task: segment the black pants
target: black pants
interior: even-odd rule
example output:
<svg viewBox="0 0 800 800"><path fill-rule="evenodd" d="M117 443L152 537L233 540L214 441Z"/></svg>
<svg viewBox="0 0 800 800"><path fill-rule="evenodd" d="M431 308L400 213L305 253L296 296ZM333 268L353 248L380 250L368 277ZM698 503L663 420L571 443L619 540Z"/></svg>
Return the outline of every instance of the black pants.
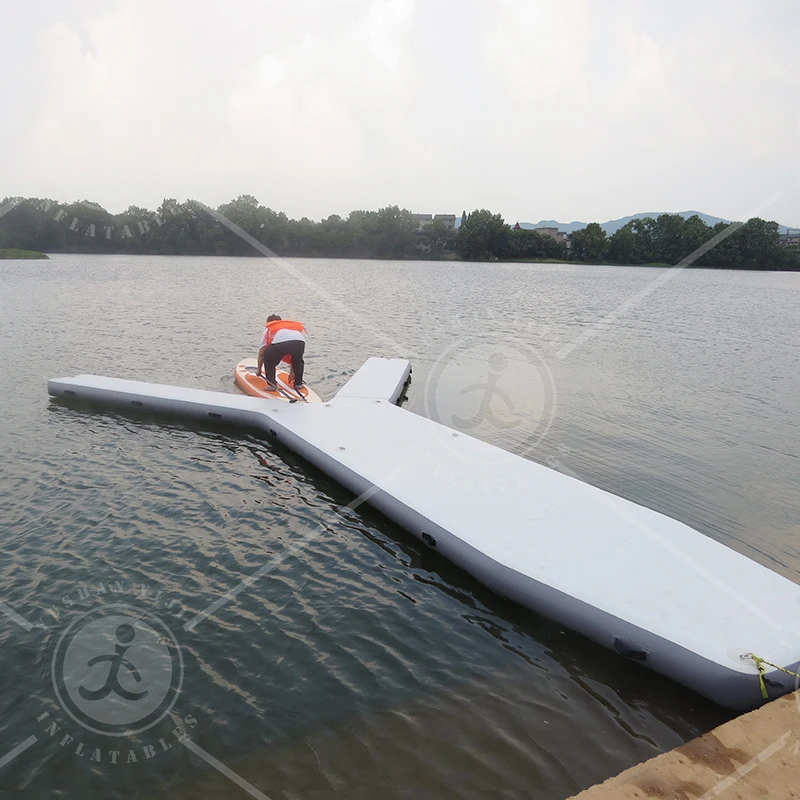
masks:
<svg viewBox="0 0 800 800"><path fill-rule="evenodd" d="M294 373L295 384L303 383L305 342L300 340L293 340L269 345L262 349L260 355L262 359L266 379L272 383L276 383L276 367L285 356L290 356Z"/></svg>

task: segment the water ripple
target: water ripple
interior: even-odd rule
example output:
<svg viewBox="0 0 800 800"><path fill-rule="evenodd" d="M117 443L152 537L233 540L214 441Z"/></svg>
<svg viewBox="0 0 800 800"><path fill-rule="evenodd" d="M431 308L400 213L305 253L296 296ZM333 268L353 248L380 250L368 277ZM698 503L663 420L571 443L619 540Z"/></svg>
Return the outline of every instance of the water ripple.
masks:
<svg viewBox="0 0 800 800"><path fill-rule="evenodd" d="M466 797L489 790L556 800L709 729L729 716L700 698L497 596L368 508L342 509L353 497L292 454L255 435L58 405L47 400L44 375L29 366L59 343L46 371L66 375L89 372L233 392L232 364L255 349L266 310L299 316L312 331L307 374L322 396L330 397L369 355L414 356L408 409L425 415L434 399L445 419L468 413L458 384L430 386L445 351L464 340L522 341L549 363L557 380L551 432L529 449L521 444L541 409L531 387L509 375L508 391L524 425L505 430L483 421L474 434L679 519L799 581L798 496L800 461L794 430L799 410L800 347L785 334L794 327L798 277L686 271L559 363L554 354L651 281L653 271L599 267L296 261L322 291L314 295L266 260L57 256L45 266L5 267L0 275L0 338L6 358L0 382L6 401L0 493L2 602L34 627L0 616L0 756L33 734L37 743L3 769L1 786L67 796L97 791L105 797L232 797L241 794L229 780L178 744L171 730L185 727L193 741L267 794L343 789L353 796ZM169 717L148 733L114 746L139 760L118 767L74 753L78 741L107 752L111 745L73 722L57 703L50 668L60 636L83 614L112 603L126 603L157 615L177 639L184 662L184 687ZM192 628L186 624L313 531L318 535ZM279 307L230 311L238 292L266 285ZM365 325L344 330L325 297L348 303Z"/></svg>

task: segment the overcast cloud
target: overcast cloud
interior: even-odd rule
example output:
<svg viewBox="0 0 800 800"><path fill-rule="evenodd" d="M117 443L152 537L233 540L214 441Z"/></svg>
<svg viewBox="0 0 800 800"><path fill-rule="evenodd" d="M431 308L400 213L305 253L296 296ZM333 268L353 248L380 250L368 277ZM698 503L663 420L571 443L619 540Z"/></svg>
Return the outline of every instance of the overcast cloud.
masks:
<svg viewBox="0 0 800 800"><path fill-rule="evenodd" d="M405 0L230 0L39 0L25 4L2 0L0 118L0 194L96 200L115 213L133 204L155 208L164 197L195 198L216 205L246 192L291 216L316 218L395 203L417 212L452 213L487 207L513 220L604 220L641 211L696 209L736 220L756 214L800 226L800 21L795 0Z"/></svg>

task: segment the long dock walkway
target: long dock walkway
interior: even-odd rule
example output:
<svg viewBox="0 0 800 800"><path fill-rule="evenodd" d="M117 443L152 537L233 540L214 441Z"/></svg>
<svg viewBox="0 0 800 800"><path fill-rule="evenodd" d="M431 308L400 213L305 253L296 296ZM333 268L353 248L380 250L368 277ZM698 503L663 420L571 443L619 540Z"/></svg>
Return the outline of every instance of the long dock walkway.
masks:
<svg viewBox="0 0 800 800"><path fill-rule="evenodd" d="M330 403L312 404L284 402L94 376L50 380L49 394L61 398L260 429L306 459L425 543L499 593L582 634L628 658L668 676L723 705L745 711L764 703L757 663L765 673L770 698L794 689L793 678L772 665L797 671L800 658L800 587L680 522L395 406L411 365L401 360L370 359Z"/></svg>

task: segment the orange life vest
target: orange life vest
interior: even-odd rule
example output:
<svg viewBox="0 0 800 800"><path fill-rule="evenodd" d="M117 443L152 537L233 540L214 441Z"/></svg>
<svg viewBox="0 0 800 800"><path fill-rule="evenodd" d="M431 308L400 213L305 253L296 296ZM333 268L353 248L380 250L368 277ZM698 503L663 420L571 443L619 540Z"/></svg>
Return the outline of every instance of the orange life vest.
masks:
<svg viewBox="0 0 800 800"><path fill-rule="evenodd" d="M307 332L302 323L288 320L278 320L266 323L266 329L267 333L266 340L266 345L270 345L276 333L281 330L291 330L303 333L307 333Z"/></svg>

